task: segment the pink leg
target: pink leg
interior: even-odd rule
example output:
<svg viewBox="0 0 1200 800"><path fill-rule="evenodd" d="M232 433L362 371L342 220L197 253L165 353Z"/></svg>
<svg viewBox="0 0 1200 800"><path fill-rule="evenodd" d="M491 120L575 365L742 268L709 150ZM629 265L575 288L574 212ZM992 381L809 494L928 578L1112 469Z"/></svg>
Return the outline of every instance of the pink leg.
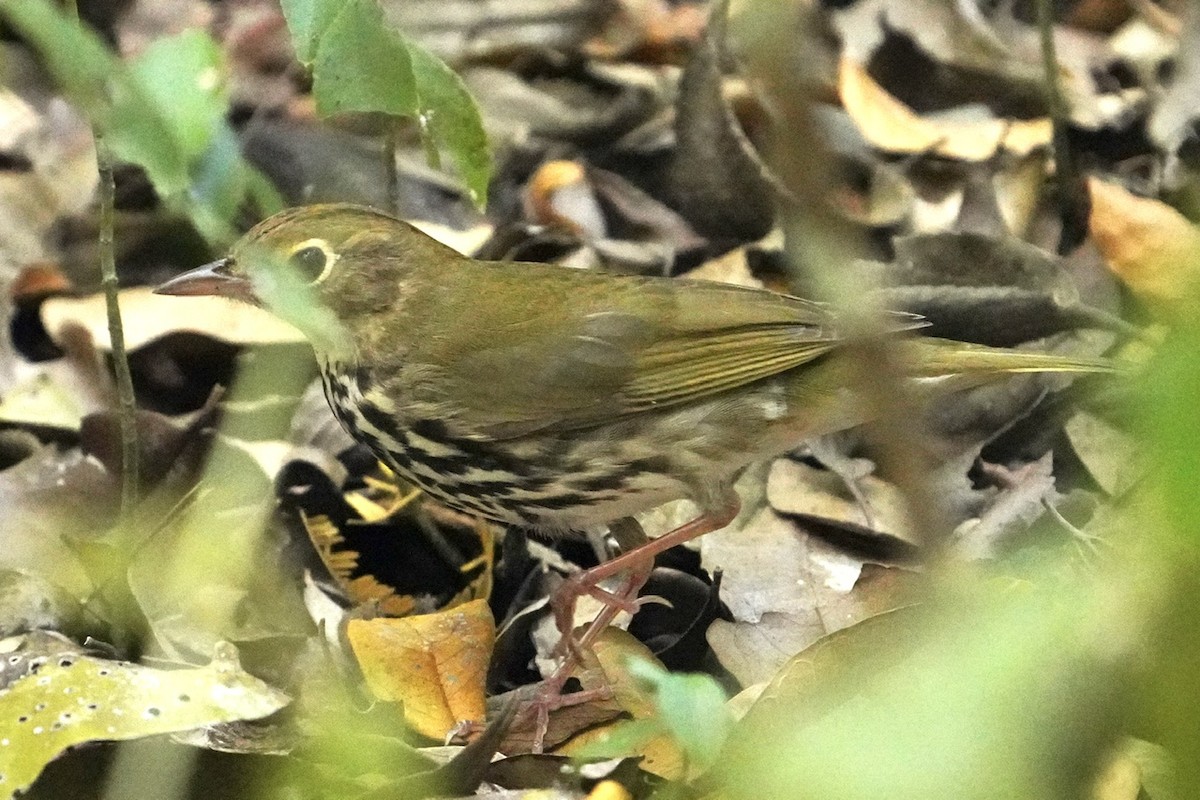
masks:
<svg viewBox="0 0 1200 800"><path fill-rule="evenodd" d="M569 577L555 592L551 600L557 625L563 638L564 659L552 676L545 681L533 703L537 712L537 727L535 733L533 752L541 752L551 710L602 696L605 692L596 690L563 696L560 691L581 660L582 649L589 647L622 609L634 613L638 609L637 593L649 577L656 556L670 548L726 526L736 517L740 507L740 500L730 491L724 506L714 512L709 512L661 536L588 570ZM576 602L584 594L598 598L606 605L577 641L574 637L573 621ZM630 572L629 577L618 592L610 592L599 587L599 582L625 571Z"/></svg>

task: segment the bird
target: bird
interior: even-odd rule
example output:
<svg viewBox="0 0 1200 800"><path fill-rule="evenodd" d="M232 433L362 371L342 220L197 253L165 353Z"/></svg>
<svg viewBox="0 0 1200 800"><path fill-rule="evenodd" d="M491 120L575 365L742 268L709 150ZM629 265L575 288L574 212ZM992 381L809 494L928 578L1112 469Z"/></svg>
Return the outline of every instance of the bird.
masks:
<svg viewBox="0 0 1200 800"><path fill-rule="evenodd" d="M732 480L748 464L794 450L804 439L862 424L871 411L854 390L854 366L839 317L825 304L771 291L684 278L618 275L547 264L476 260L434 240L411 225L379 210L346 203L289 208L259 223L232 246L226 257L168 280L154 291L163 295L219 295L263 307L297 327L313 345L329 406L343 427L403 478L437 501L463 513L555 538L590 531L677 499L692 499L701 511L695 521L574 579L572 590L629 606L628 597L598 589L599 581L627 570L645 574L655 552L725 525L738 511ZM915 335L927 322L913 314L891 313L881 323L884 334L902 339L902 362L913 380L974 385L1011 372L1110 372L1109 362L969 344Z"/></svg>

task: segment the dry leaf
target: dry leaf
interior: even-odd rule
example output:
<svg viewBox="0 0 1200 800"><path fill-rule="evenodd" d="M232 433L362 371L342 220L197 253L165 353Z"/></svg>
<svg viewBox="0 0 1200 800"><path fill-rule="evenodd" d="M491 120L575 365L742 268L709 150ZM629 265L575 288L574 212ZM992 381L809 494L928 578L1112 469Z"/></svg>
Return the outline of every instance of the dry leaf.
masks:
<svg viewBox="0 0 1200 800"><path fill-rule="evenodd" d="M709 260L687 273L687 277L755 288L764 288L764 283L752 274L747 257L747 247L743 246L731 250L724 254Z"/></svg>
<svg viewBox="0 0 1200 800"><path fill-rule="evenodd" d="M564 160L553 160L543 164L534 174L525 188L522 199L526 216L538 224L560 226L583 238L598 238L606 235L606 223L595 194L589 184L584 167L579 162Z"/></svg>
<svg viewBox="0 0 1200 800"><path fill-rule="evenodd" d="M206 334L222 341L237 344L266 344L302 342L304 337L293 327L260 308L218 297L166 297L155 295L147 287L122 290L120 300L126 347L131 351L169 333L184 331ZM72 322L86 328L98 348L111 350L104 295L96 294L80 298L61 297L46 299L41 308L42 320L47 332L56 343L60 343L60 331Z"/></svg>
<svg viewBox="0 0 1200 800"><path fill-rule="evenodd" d="M861 496L853 496L842 477L831 471L818 469L798 461L780 458L772 463L767 485L768 497L772 508L782 514L804 518L824 519L836 523L859 526L914 544L920 540L912 530L905 497L894 484L870 474L859 476L854 479Z"/></svg>
<svg viewBox="0 0 1200 800"><path fill-rule="evenodd" d="M1090 177L1089 184L1092 206L1089 222L1090 232L1108 267L1136 294L1148 300L1173 302L1185 295L1200 274L1200 231L1180 213L1160 200L1136 196L1118 184Z"/></svg>
<svg viewBox="0 0 1200 800"><path fill-rule="evenodd" d="M474 601L447 611L400 619L350 620L347 629L347 636L371 692L383 700L403 703L406 719L419 733L440 740L461 720L483 720L485 716L484 681L495 637L495 624L485 601Z"/></svg>
<svg viewBox="0 0 1200 800"><path fill-rule="evenodd" d="M44 766L67 749L90 741L125 740L210 726L229 721L262 718L282 708L290 701L286 695L242 670L233 646L222 642L209 665L185 669L163 670L136 664L106 660L72 652L15 652L6 659L11 666L23 660L30 665L26 675L0 691L0 771L4 785L0 795L11 797L27 788ZM19 641L11 638L0 644L10 647Z"/></svg>
<svg viewBox="0 0 1200 800"><path fill-rule="evenodd" d="M871 78L863 66L849 59L842 59L839 70L839 93L843 106L867 140L879 150L904 153L927 153L967 161L990 160L1001 148L1017 155L1025 155L1050 143L1053 128L1049 119L1017 120L942 121L922 117L890 94Z"/></svg>
<svg viewBox="0 0 1200 800"><path fill-rule="evenodd" d="M1106 493L1117 496L1134 486L1147 471L1143 448L1137 438L1096 415L1082 411L1072 416L1064 425L1064 432L1070 440L1072 447L1092 477Z"/></svg>
<svg viewBox="0 0 1200 800"><path fill-rule="evenodd" d="M719 662L745 687L769 680L792 656L803 651L826 635L892 609L901 603L907 589L914 580L913 574L899 569L866 564L852 590L842 594L826 592L823 600L806 614L770 612L756 622L733 622L716 619L707 631L707 638Z"/></svg>

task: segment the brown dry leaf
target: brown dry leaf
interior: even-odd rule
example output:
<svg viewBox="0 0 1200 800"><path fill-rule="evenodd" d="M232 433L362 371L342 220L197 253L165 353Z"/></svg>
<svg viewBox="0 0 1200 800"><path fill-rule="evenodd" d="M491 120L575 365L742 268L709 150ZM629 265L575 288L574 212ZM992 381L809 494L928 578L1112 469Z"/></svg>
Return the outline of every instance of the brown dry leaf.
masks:
<svg viewBox="0 0 1200 800"><path fill-rule="evenodd" d="M440 740L461 720L483 720L485 716L485 681L488 662L495 639L495 624L485 601L474 601L448 611L401 619L350 620L347 629L347 636L371 692L383 700L403 703L406 720L418 733Z"/></svg>
<svg viewBox="0 0 1200 800"><path fill-rule="evenodd" d="M855 480L860 497L853 496L842 477L830 470L822 470L794 460L780 458L772 463L767 485L768 499L772 508L783 514L805 518L818 518L865 528L915 545L920 538L912 531L905 498L898 487L872 474L857 476Z"/></svg>
<svg viewBox="0 0 1200 800"><path fill-rule="evenodd" d="M737 531L728 529L707 535L700 540L702 562L707 571L723 570L721 597L733 616L733 622L716 620L709 628L707 638L721 664L744 686L769 679L784 662L829 633L896 606L909 576L905 571L872 566L804 530L804 526L764 508Z"/></svg>
<svg viewBox="0 0 1200 800"><path fill-rule="evenodd" d="M816 606L807 614L770 612L757 622L734 622L715 620L707 631L708 640L720 663L745 687L768 680L791 658L828 634L898 607L915 579L913 574L897 568L865 564L852 590L841 594L829 592L824 604Z"/></svg>
<svg viewBox="0 0 1200 800"><path fill-rule="evenodd" d="M991 158L1001 149L1023 156L1050 143L1053 128L1049 119L1015 120L992 119L975 121L942 121L921 117L874 81L863 66L850 59L842 58L839 69L839 93L843 106L867 140L879 150L903 153L930 153L949 158L967 161L983 161Z"/></svg>
<svg viewBox="0 0 1200 800"><path fill-rule="evenodd" d="M755 288L764 288L764 283L752 274L747 257L747 247L743 246L731 250L722 255L709 260L687 273L688 278L705 280Z"/></svg>
<svg viewBox="0 0 1200 800"><path fill-rule="evenodd" d="M560 226L583 238L598 238L606 235L606 227L603 212L590 185L583 165L575 161L563 160L552 160L541 165L530 179L523 192L522 201L526 216L538 224Z"/></svg>
<svg viewBox="0 0 1200 800"><path fill-rule="evenodd" d="M1063 431L1067 436L1075 452L1091 476L1106 493L1113 496L1119 496L1137 484L1148 469L1142 443L1134 436L1101 417L1081 410L1075 414L1065 423Z"/></svg>
<svg viewBox="0 0 1200 800"><path fill-rule="evenodd" d="M583 44L583 51L589 56L604 60L615 60L634 53L646 60L668 62L676 60L689 44L699 40L707 20L704 6L694 3L669 3L662 0L621 0L611 5L615 12L606 20L602 32Z"/></svg>
<svg viewBox="0 0 1200 800"><path fill-rule="evenodd" d="M1088 180L1092 206L1089 222L1090 233L1108 266L1135 294L1152 301L1175 302L1185 295L1200 275L1200 230L1176 210L1159 200L1134 195L1122 186L1093 177Z"/></svg>

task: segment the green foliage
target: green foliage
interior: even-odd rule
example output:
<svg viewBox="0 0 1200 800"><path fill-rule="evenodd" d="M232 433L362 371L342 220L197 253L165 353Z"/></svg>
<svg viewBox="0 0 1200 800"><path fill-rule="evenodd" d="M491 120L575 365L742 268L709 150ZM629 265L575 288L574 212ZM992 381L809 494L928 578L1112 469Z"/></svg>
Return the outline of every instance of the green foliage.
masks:
<svg viewBox="0 0 1200 800"><path fill-rule="evenodd" d="M1039 580L1004 592L975 579L930 597L924 606L907 612L878 616L826 638L792 660L736 728L717 769L732 798L790 797L828 800L888 797L897 800L939 797L975 800L1081 797L1118 733L1123 710L1121 672L1099 655L1126 621L1108 618L1108 597L1100 586L1088 582L1058 584L1048 573Z"/></svg>
<svg viewBox="0 0 1200 800"><path fill-rule="evenodd" d="M1179 536L1179 543L1195 553L1200 542L1200 506L1196 492L1197 482L1200 478L1200 420L1197 416L1195 404L1200 395L1200 363L1196 362L1200 349L1200 326L1192 323L1180 327L1161 347L1147 377L1148 385L1156 387L1152 397L1146 397L1145 407L1149 438L1156 446L1162 484L1171 513L1163 532L1170 531Z"/></svg>
<svg viewBox="0 0 1200 800"><path fill-rule="evenodd" d="M348 112L378 112L399 116L416 116L419 112L417 89L410 61L408 45L399 35L385 26L380 8L373 0L353 0L334 2L287 0L283 6L301 61L313 69L313 93L318 112L324 116Z"/></svg>
<svg viewBox="0 0 1200 800"><path fill-rule="evenodd" d="M213 121L222 119L226 111L228 98L223 90L220 49L214 41L202 31L190 30L172 37L155 41L130 65L130 77L144 92L155 108L168 111L161 116L161 122L168 130L175 149L189 164L199 158L209 147L216 133Z"/></svg>
<svg viewBox="0 0 1200 800"><path fill-rule="evenodd" d="M0 7L6 17L38 50L47 68L68 96L108 137L109 145L116 156L143 167L158 190L169 196L184 190L188 185L187 164L183 150L176 143L171 128L144 86L133 76L132 72L111 53L94 33L75 22L47 0L6 0Z"/></svg>
<svg viewBox="0 0 1200 800"><path fill-rule="evenodd" d="M487 140L476 105L458 75L432 54L419 47L410 46L411 65L418 88L420 111L419 119L423 134L449 151L475 203L481 207L484 203L492 169Z"/></svg>
<svg viewBox="0 0 1200 800"><path fill-rule="evenodd" d="M1200 508L1200 418L1195 407L1200 393L1200 325L1196 321L1200 304L1194 301L1180 317L1178 326L1156 354L1142 382L1153 389L1141 398L1146 439L1151 443L1156 482L1161 489L1161 503L1147 503L1126 513L1131 530L1135 530L1154 559L1149 565L1140 565L1164 608L1147 648L1154 657L1154 672L1142 684L1145 729L1137 732L1160 745L1174 758L1180 786L1200 786L1200 681Z"/></svg>
<svg viewBox="0 0 1200 800"><path fill-rule="evenodd" d="M605 739L588 745L580 754L583 758L624 756L642 751L656 737L667 735L678 745L692 770L699 774L713 765L725 744L732 725L732 718L725 706L726 698L724 691L711 676L700 673L670 673L655 663L638 658L630 658L628 665L629 674L650 698L654 708L654 717L628 721L618 724Z"/></svg>
<svg viewBox="0 0 1200 800"><path fill-rule="evenodd" d="M662 729L678 743L692 766L700 770L706 769L714 763L728 736L733 721L725 706L726 694L712 677L701 673L671 673L647 661L635 660L629 666L630 674L651 693Z"/></svg>
<svg viewBox="0 0 1200 800"><path fill-rule="evenodd" d="M319 114L328 115L350 112L375 112L416 119L433 164L438 166L437 150L446 150L455 164L474 203L483 205L492 168L486 138L478 108L460 78L434 55L386 26L376 0L283 0L282 4L298 58L312 69L314 97Z"/></svg>
<svg viewBox="0 0 1200 800"><path fill-rule="evenodd" d="M258 204L265 214L282 208L282 201L269 183L242 159L236 138L224 118L228 103L221 50L206 33L192 30L154 43L130 65L124 64L94 33L75 22L47 0L0 0L0 12L36 47L49 71L73 103L83 110L104 135L115 157L142 167L163 199L187 213L205 236L216 243L231 237L230 219L247 196Z"/></svg>
<svg viewBox="0 0 1200 800"><path fill-rule="evenodd" d="M29 664L28 673L0 693L0 795L25 790L49 762L68 748L87 742L121 740L192 729L224 722L265 717L286 705L289 698L241 669L231 645L218 646L216 658L209 665L193 669L163 670L122 662L109 661L69 652L23 653L20 657Z"/></svg>

